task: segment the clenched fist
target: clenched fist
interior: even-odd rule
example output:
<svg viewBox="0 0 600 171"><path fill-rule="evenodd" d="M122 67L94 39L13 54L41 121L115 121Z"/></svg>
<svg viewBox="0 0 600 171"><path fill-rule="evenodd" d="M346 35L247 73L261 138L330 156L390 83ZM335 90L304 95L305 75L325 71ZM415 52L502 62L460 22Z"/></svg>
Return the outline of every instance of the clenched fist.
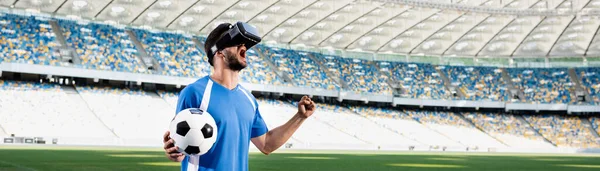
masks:
<svg viewBox="0 0 600 171"><path fill-rule="evenodd" d="M314 112L316 107L314 102L307 96L303 96L301 100L299 101L298 106L298 113L300 117L306 118L310 117Z"/></svg>

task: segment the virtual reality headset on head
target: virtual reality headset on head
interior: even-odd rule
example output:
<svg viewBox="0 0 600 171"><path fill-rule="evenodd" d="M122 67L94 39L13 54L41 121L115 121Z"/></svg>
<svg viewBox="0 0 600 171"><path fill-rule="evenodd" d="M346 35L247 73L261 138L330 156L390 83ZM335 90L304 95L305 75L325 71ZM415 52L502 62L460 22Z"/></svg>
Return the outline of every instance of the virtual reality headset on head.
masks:
<svg viewBox="0 0 600 171"><path fill-rule="evenodd" d="M218 40L216 42L210 49L211 53L208 53L213 56L216 52L228 47L236 46L244 44L247 49L249 49L260 42L261 38L256 28L244 22L238 22L229 26L229 30L225 32L223 36Z"/></svg>

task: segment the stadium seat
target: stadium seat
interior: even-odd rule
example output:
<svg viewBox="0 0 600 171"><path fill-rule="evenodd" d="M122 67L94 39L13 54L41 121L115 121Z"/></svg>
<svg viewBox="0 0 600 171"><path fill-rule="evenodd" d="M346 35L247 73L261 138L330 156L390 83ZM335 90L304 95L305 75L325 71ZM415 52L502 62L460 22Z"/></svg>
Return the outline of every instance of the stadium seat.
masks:
<svg viewBox="0 0 600 171"><path fill-rule="evenodd" d="M545 137L554 143L559 147L571 147L596 148L600 146L596 139L592 134L588 128L584 127L580 118L571 116L567 116L551 115L546 114L544 115L540 115L524 116L527 121L531 123L531 125Z"/></svg>
<svg viewBox="0 0 600 171"><path fill-rule="evenodd" d="M525 98L520 102L529 103L563 103L567 104L573 102L571 96L572 96L569 90L574 86L569 76L566 68L507 68L507 70L512 79L514 84L524 92Z"/></svg>
<svg viewBox="0 0 600 171"><path fill-rule="evenodd" d="M591 98L589 101L590 104L600 104L600 68L578 68L577 67L576 72L580 74L579 76L584 87L586 87L589 94L590 94Z"/></svg>
<svg viewBox="0 0 600 171"><path fill-rule="evenodd" d="M191 77L202 77L208 75L211 71L210 64L208 63L206 55L200 51L198 46L193 41L194 37L190 35L184 35L180 34L154 31L138 29L133 29L133 31L147 52L149 56L154 57L158 62L162 70L159 74L172 76Z"/></svg>
<svg viewBox="0 0 600 171"><path fill-rule="evenodd" d="M367 93L388 94L392 94L392 89L387 82L389 77L385 75L380 73L376 68L373 61L369 61L357 59L345 58L337 56L329 55L324 55L320 53L310 53L315 57L323 61L324 66L328 67L329 71L334 75L332 76L339 78L346 83L349 87L349 91L353 91L357 93Z"/></svg>
<svg viewBox="0 0 600 171"><path fill-rule="evenodd" d="M432 147L436 146L443 147L447 147L462 148L465 146L435 131L416 121L408 115L399 111L387 109L371 107L351 107L350 109L370 119L386 128L396 132L412 140L423 143L424 145Z"/></svg>
<svg viewBox="0 0 600 171"><path fill-rule="evenodd" d="M356 137L349 135L346 133L336 129L331 125L316 118L312 117L306 120L303 124L294 134L288 143L295 143L296 146L311 148L321 148L342 149L346 148L351 149L364 148L367 144ZM277 100L265 99L258 98L259 105L259 109L263 118L267 124L269 129L273 129L275 127L283 124L289 120L297 112L297 107L293 106L289 103Z"/></svg>
<svg viewBox="0 0 600 171"><path fill-rule="evenodd" d="M0 55L0 62L8 62L45 65L62 66L67 65L59 61L58 47L59 45L46 17L26 16L11 14L0 13L0 30L2 36L0 38L0 49L2 53Z"/></svg>
<svg viewBox="0 0 600 171"><path fill-rule="evenodd" d="M319 88L331 90L336 90L340 88L335 82L328 78L326 74L322 68L314 61L308 56L309 54L305 52L297 52L293 50L277 48L271 48L266 46L258 45L257 48L270 60L277 66L278 70L286 74L289 78L294 79L297 86Z"/></svg>
<svg viewBox="0 0 600 171"><path fill-rule="evenodd" d="M492 67L474 67L452 66L443 66L443 70L446 74L450 80L452 85L458 86L460 91L461 91L466 95L465 99L470 100L476 100L478 101L482 100L501 101L506 100L505 97L506 88L503 82L500 69Z"/></svg>
<svg viewBox="0 0 600 171"><path fill-rule="evenodd" d="M258 54L256 50L258 48L254 47L247 51L247 62L248 66L240 72L242 81L249 83L260 84L281 85L285 85L287 86L292 85L283 81L271 68Z"/></svg>
<svg viewBox="0 0 600 171"><path fill-rule="evenodd" d="M431 111L409 110L404 110L404 112L414 119L421 123L438 132L447 136L453 140L459 143L469 147L488 148L502 148L507 146L505 145L481 131L477 129L462 119L456 114L452 112L440 111L435 112Z"/></svg>
<svg viewBox="0 0 600 171"><path fill-rule="evenodd" d="M104 126L86 106L84 102L80 99L78 94L67 94L59 85L49 84L41 84L33 82L12 81L0 80L0 118L0 123L7 134L13 134L18 137L46 137L46 139L57 138L61 144L97 145L101 141L104 143L111 143L116 138L112 132ZM92 139L95 141L88 141L85 139Z"/></svg>
<svg viewBox="0 0 600 171"><path fill-rule="evenodd" d="M484 113L466 112L462 113L466 118L471 120L475 125L506 144L511 147L522 148L551 148L554 146L544 141L543 137L538 136L533 129L526 124L528 123L523 123L514 116L508 114L496 113Z"/></svg>
<svg viewBox="0 0 600 171"><path fill-rule="evenodd" d="M381 72L385 73L395 79L404 91L401 94L402 97L409 98L432 99L448 99L451 97L450 92L446 90L443 81L435 69L433 65L427 64L410 63L392 62L378 62L379 67L381 68Z"/></svg>
<svg viewBox="0 0 600 171"><path fill-rule="evenodd" d="M128 35L123 28L119 28L109 25L94 23L89 23L81 21L62 20L58 20L58 24L62 27L68 46L76 49L77 54L81 60L81 65L78 66L87 69L92 69L124 72L145 73L150 73L143 65L139 58L137 56L137 50Z"/></svg>
<svg viewBox="0 0 600 171"><path fill-rule="evenodd" d="M77 86L76 88L79 93L99 119L103 122L118 136L124 139L128 143L150 145L159 145L163 143L159 141L155 141L157 137L161 137L165 130L168 130L169 122L174 116L175 109L166 102L155 93L146 92L141 90L129 89L122 89L105 87Z"/></svg>

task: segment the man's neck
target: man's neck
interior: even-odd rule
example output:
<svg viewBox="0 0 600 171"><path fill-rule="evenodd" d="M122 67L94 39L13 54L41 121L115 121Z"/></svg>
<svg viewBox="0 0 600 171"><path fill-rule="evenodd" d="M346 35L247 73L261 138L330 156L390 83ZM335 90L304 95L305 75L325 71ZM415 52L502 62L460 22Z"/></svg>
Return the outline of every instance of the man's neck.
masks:
<svg viewBox="0 0 600 171"><path fill-rule="evenodd" d="M220 70L215 70L213 74L211 76L212 79L219 84L231 90L235 88L238 85L239 81L239 71L234 71L230 69L222 69Z"/></svg>

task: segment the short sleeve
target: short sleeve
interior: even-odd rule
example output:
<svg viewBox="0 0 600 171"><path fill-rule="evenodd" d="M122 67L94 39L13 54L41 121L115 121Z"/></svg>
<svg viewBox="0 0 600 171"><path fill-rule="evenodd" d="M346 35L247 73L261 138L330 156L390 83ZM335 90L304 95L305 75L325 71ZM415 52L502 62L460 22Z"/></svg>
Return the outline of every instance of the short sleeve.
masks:
<svg viewBox="0 0 600 171"><path fill-rule="evenodd" d="M268 131L268 129L258 109L258 107L256 107L256 112L252 127L251 134L251 138L253 138L261 136L267 133Z"/></svg>
<svg viewBox="0 0 600 171"><path fill-rule="evenodd" d="M176 114L183 110L190 108L198 108L200 105L202 96L198 93L201 93L197 91L193 88L194 87L188 86L181 91L179 95L177 104L176 109Z"/></svg>

